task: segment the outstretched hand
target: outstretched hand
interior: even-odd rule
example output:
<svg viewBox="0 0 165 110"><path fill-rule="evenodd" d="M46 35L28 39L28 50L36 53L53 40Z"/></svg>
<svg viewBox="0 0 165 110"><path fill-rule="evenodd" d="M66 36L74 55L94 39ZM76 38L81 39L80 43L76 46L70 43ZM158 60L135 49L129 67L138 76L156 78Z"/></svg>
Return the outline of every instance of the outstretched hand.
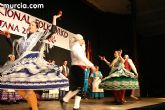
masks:
<svg viewBox="0 0 165 110"><path fill-rule="evenodd" d="M62 11L60 10L57 15L54 15L58 18L60 18L62 15Z"/></svg>
<svg viewBox="0 0 165 110"><path fill-rule="evenodd" d="M62 16L62 12L61 9L58 13L59 16Z"/></svg>
<svg viewBox="0 0 165 110"><path fill-rule="evenodd" d="M105 56L100 56L98 57L102 60L105 60Z"/></svg>
<svg viewBox="0 0 165 110"><path fill-rule="evenodd" d="M62 16L62 11L59 11L58 14L53 16L53 25L56 25L56 20Z"/></svg>

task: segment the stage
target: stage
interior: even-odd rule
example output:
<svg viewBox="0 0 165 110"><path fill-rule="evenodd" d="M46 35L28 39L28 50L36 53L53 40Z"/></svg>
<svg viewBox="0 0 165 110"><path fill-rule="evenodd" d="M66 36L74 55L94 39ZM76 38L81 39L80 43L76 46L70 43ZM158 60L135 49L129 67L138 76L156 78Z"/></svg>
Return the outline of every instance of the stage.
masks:
<svg viewBox="0 0 165 110"><path fill-rule="evenodd" d="M111 97L105 97L107 98L99 99L83 99L81 103L81 110L126 110L131 109L129 110L134 110L133 108L140 108L137 110L165 110L165 98L141 98L141 99L136 101L128 97L127 100L127 102L122 105L115 105L113 102L112 104L113 98ZM49 101L40 101L40 103L39 110L62 110L60 104L58 100L51 100ZM23 102L19 102L18 104L9 104L11 105L0 104L0 110L29 110L28 107L27 103ZM71 99L67 106L67 109L65 110L72 110L73 104L74 99Z"/></svg>

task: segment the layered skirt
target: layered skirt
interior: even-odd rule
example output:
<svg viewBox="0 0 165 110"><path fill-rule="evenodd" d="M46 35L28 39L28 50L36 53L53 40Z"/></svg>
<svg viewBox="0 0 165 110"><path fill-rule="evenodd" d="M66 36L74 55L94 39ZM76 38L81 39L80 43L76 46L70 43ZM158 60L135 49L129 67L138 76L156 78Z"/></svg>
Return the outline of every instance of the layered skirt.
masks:
<svg viewBox="0 0 165 110"><path fill-rule="evenodd" d="M106 90L116 90L131 89L139 89L139 84L138 80L134 74L135 73L130 72L127 70L123 68L118 68L116 69L111 71L110 75L104 78L100 84L99 83L99 88L102 88Z"/></svg>
<svg viewBox="0 0 165 110"><path fill-rule="evenodd" d="M41 57L39 52L38 51L34 52L28 51L30 52L25 52L22 56L11 64L1 68L0 71L1 74L0 79L0 88L5 89L27 89L40 90L51 89L60 88L64 88L69 86L69 82L67 78L61 73L60 72L59 66L51 64L50 64L42 57Z"/></svg>

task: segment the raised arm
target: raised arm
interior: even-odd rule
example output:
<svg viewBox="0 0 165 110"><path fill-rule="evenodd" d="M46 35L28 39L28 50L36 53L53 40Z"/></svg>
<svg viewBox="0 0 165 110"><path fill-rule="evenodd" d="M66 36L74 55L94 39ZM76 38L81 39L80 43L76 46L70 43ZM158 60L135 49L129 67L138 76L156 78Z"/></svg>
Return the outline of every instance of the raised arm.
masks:
<svg viewBox="0 0 165 110"><path fill-rule="evenodd" d="M55 32L56 34L57 28L57 22L56 24L58 17L59 19L62 15L62 11L59 11L58 14L53 16L52 26L50 32L51 34L45 39L51 39L52 36ZM45 33L47 33L46 31Z"/></svg>
<svg viewBox="0 0 165 110"><path fill-rule="evenodd" d="M133 59L128 59L128 62L131 67L132 71L136 74L138 74L137 71L136 67L132 60Z"/></svg>
<svg viewBox="0 0 165 110"><path fill-rule="evenodd" d="M59 11L58 14L53 16L53 19L51 31L53 33L56 31L57 27L56 28L57 23L57 19L61 17L62 15L62 11Z"/></svg>
<svg viewBox="0 0 165 110"><path fill-rule="evenodd" d="M106 56L99 56L101 60L105 62L108 66L110 66L110 62L104 57Z"/></svg>
<svg viewBox="0 0 165 110"><path fill-rule="evenodd" d="M59 11L58 14L53 16L53 20L52 24L55 25L56 25L56 20L62 16L62 11Z"/></svg>
<svg viewBox="0 0 165 110"><path fill-rule="evenodd" d="M122 50L120 50L119 53L119 57L122 63L126 62L125 61L122 56Z"/></svg>

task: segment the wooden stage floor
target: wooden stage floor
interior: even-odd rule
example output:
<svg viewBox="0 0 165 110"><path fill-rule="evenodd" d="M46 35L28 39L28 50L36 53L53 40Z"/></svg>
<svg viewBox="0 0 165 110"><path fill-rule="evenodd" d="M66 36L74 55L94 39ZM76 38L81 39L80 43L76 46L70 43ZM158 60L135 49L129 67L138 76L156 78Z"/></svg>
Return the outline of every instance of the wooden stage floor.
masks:
<svg viewBox="0 0 165 110"><path fill-rule="evenodd" d="M126 97L127 101L125 104L121 105L116 105L112 103L113 99L112 97L105 97L107 98L99 99L83 99L81 102L81 110L127 110L133 108L147 106L163 103L165 104L165 98L141 98L140 100L136 101ZM40 103L39 110L62 110L60 104L58 100L52 100L50 101L40 101ZM0 110L29 110L26 102L19 102L19 104L12 104L8 105L0 104ZM72 110L73 104L74 99L71 99L67 106L67 110ZM152 110L156 110L158 109L154 109ZM152 109L147 109L150 110ZM165 110L165 108L163 109ZM140 108L139 110L141 110Z"/></svg>

